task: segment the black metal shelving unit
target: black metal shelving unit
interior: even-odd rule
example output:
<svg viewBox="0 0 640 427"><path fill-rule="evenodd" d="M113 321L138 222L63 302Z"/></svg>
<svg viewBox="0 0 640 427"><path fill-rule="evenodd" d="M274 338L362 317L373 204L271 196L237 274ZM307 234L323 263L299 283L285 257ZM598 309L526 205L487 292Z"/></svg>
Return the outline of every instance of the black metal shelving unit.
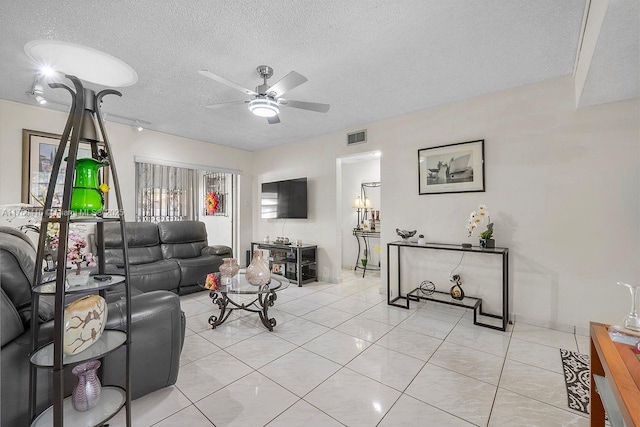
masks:
<svg viewBox="0 0 640 427"><path fill-rule="evenodd" d="M387 301L388 305L409 309L410 301L417 301L421 299L472 309L474 313L474 325L505 331L507 326L509 314L508 299L509 277L509 248L487 248L475 247L465 248L460 245L431 243L422 244L400 241L396 241L387 244L387 266L390 266L391 248L395 246L397 255L397 292L395 298L391 297L391 272L387 267ZM482 299L466 296L461 300L454 299L446 292L438 291L428 294L422 291L419 287L412 290L403 296L401 292L401 251L408 249L423 249L468 252L490 255L500 256L502 261L502 315L483 313L482 304ZM500 325L482 322L477 319L482 316L500 321ZM399 300L404 300L404 303L395 303Z"/></svg>
<svg viewBox="0 0 640 427"><path fill-rule="evenodd" d="M54 160L45 201L38 244L32 294L31 319L38 319L40 298L46 294L54 297L53 340L42 346L38 345L40 329L37 321L31 321L30 392L29 411L33 426L102 425L121 409L126 406L126 425L131 426L130 350L131 298L129 283L129 265L124 213L117 174L100 107L103 96L111 94L121 96L119 92L109 89L98 92L84 88L82 83L76 76L64 76L73 83L73 88L61 83L52 83L49 87L65 89L72 95L72 105ZM75 355L67 355L63 353L64 331L64 310L67 296L82 294L98 294L104 298L106 290L115 285L123 283L125 287L126 311L126 330L105 330L99 339L89 347ZM105 275L104 248L104 222L119 222L123 243L124 275L113 275L109 281L98 281L88 275L84 283L67 289L66 257L71 223L96 223L97 263L97 274ZM101 358L122 347L126 346L125 387L103 386L101 396L96 406L85 412L78 412L73 409L70 397L64 398L64 372L77 363ZM116 196L117 210L114 217L110 217L102 212L93 215L81 216L71 211L71 199L79 146L82 143L90 145L92 158L105 160L113 182L112 187ZM42 269L47 230L50 223L59 223L59 242L55 280L49 274L44 278ZM53 387L51 405L39 414L37 406L37 369L46 369L51 371ZM63 161L67 162L64 178L63 192L61 206L52 205L57 180Z"/></svg>
<svg viewBox="0 0 640 427"><path fill-rule="evenodd" d="M252 242L251 247L251 254L256 249L267 250L274 255L269 257L269 269L272 270L274 263L285 264L285 269L284 276L292 283L296 283L299 287L304 284L317 281L318 277L317 254L317 245L301 245Z"/></svg>

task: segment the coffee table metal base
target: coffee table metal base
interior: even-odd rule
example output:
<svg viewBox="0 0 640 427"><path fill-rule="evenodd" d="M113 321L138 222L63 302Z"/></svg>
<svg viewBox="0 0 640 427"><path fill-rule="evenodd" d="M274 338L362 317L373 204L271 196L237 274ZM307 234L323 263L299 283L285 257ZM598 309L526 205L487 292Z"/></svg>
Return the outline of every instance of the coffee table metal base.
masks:
<svg viewBox="0 0 640 427"><path fill-rule="evenodd" d="M229 298L227 292L211 291L209 295L214 305L218 305L220 311L219 316L212 315L209 319L208 322L214 329L225 322L230 315L235 310L244 310L259 314L260 319L264 326L271 332L276 325L276 318L268 318L268 308L273 306L277 298L276 291L271 291L257 294L256 298L252 301L248 303L238 303Z"/></svg>

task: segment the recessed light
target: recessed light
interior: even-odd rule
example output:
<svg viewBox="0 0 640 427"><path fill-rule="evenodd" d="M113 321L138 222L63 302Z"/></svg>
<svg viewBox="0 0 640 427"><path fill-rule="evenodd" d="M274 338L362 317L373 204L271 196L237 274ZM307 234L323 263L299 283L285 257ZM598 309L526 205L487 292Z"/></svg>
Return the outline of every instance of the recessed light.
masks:
<svg viewBox="0 0 640 427"><path fill-rule="evenodd" d="M42 69L46 67L52 70L75 76L84 81L110 87L123 87L132 85L137 82L138 76L134 69L121 60L101 51L88 47L58 40L35 40L27 43L24 48L27 55Z"/></svg>

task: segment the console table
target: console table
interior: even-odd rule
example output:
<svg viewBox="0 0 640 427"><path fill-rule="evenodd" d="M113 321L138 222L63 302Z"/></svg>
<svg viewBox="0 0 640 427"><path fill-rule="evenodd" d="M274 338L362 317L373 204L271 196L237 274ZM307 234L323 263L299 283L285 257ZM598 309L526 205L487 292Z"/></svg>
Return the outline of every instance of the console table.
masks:
<svg viewBox="0 0 640 427"><path fill-rule="evenodd" d="M287 278L292 283L296 283L299 287L304 284L317 281L317 274L318 270L317 265L317 246L304 244L300 245L271 243L251 242L251 250L252 254L256 248L262 250L269 250L270 254L269 258L269 268L273 273L274 269L274 264L279 264L280 268L284 267L284 271L279 271L279 273Z"/></svg>
<svg viewBox="0 0 640 427"><path fill-rule="evenodd" d="M370 240L372 238L376 239L380 239L380 231L367 231L355 229L354 228L353 232L358 244L358 252L354 270L355 271L358 269L363 269L363 277L364 279L367 270L380 270L380 266L371 266L369 262L370 258L371 249ZM366 259L367 261L365 265L360 264L362 259ZM364 246L364 256L361 256L363 246ZM362 239L363 245L361 245L361 241Z"/></svg>
<svg viewBox="0 0 640 427"><path fill-rule="evenodd" d="M396 241L387 244L387 301L388 305L409 309L410 301L426 300L473 309L473 323L480 326L505 331L508 321L508 289L509 285L508 272L508 248L484 248L478 247L464 248L460 245L432 243L420 244L402 241ZM500 256L502 261L502 315L484 313L482 307L482 299L466 296L461 300L453 299L448 292L434 291L430 294L425 293L418 287L409 292L403 297L401 293L401 254L403 250L423 249L466 252L472 252L478 254ZM392 299L391 294L390 259L392 248L396 248L397 258L397 296ZM479 322L478 315L501 320L501 325ZM399 300L405 300L404 304L395 302Z"/></svg>
<svg viewBox="0 0 640 427"><path fill-rule="evenodd" d="M627 427L640 426L640 362L633 352L631 346L612 341L608 333L608 325L590 322L590 359L591 381L590 391L591 413L591 426L604 426L605 416L604 409L606 408L609 419L612 426L621 425L623 421Z"/></svg>

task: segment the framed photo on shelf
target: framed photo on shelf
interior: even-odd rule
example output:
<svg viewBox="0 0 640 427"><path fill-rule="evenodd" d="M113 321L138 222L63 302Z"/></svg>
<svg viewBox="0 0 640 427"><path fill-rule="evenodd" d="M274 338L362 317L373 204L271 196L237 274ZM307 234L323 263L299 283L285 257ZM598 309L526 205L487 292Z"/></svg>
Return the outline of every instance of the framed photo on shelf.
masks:
<svg viewBox="0 0 640 427"><path fill-rule="evenodd" d="M22 152L22 173L21 202L33 205L44 205L54 160L60 143L61 135L31 130L23 129ZM56 184L52 207L59 207L62 202L62 198L66 168L66 161L62 161ZM91 146L87 143L80 143L77 158L86 158L91 157ZM102 182L109 184L107 168L102 168ZM105 210L107 206L108 192L105 196ZM67 157L68 149L68 144L63 158Z"/></svg>
<svg viewBox="0 0 640 427"><path fill-rule="evenodd" d="M485 192L484 175L484 140L471 141L427 148L418 150L419 195L430 194L473 192Z"/></svg>
<svg viewBox="0 0 640 427"><path fill-rule="evenodd" d="M285 264L281 263L276 263L272 264L272 272L273 274L284 275L285 273Z"/></svg>

